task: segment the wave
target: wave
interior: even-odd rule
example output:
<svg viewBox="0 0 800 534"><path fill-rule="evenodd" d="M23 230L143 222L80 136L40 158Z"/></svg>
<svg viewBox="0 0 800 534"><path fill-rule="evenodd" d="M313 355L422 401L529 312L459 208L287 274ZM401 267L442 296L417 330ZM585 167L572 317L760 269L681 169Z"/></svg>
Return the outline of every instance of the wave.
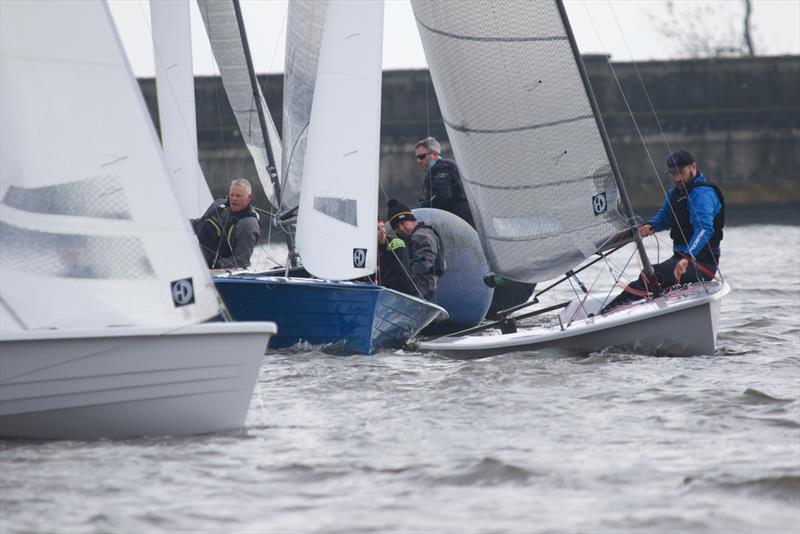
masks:
<svg viewBox="0 0 800 534"><path fill-rule="evenodd" d="M751 388L747 388L743 393L745 400L748 404L784 404L793 402L793 399L783 399L775 397L756 389Z"/></svg>
<svg viewBox="0 0 800 534"><path fill-rule="evenodd" d="M469 467L460 473L435 478L434 483L443 485L470 486L524 485L532 478L540 476L540 474L512 464L506 463L501 460L490 457L484 457L480 462Z"/></svg>
<svg viewBox="0 0 800 534"><path fill-rule="evenodd" d="M773 476L763 477L745 480L717 482L717 486L723 489L739 491L745 491L760 496L769 496L794 502L800 501L800 474L788 474Z"/></svg>

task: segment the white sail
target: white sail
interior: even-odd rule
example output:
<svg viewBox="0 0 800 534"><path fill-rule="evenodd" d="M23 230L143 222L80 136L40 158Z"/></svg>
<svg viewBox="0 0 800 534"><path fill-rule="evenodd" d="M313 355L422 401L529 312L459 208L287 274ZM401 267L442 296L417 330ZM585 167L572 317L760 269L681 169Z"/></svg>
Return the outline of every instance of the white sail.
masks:
<svg viewBox="0 0 800 534"><path fill-rule="evenodd" d="M151 0L150 5L155 59L160 130L167 167L173 178L172 183L186 217L195 218L200 217L213 200L198 160L197 136L189 0Z"/></svg>
<svg viewBox="0 0 800 534"><path fill-rule="evenodd" d="M328 0L313 0L307 1L297 0L289 3L288 8L284 78L282 135L283 142L282 203L281 212L289 212L298 206L303 172L307 135L317 74L320 48L325 21Z"/></svg>
<svg viewBox="0 0 800 534"><path fill-rule="evenodd" d="M314 276L334 280L352 279L373 273L376 265L380 130L383 15L383 2L352 0L330 0L323 35L306 149L297 225L297 248L305 268Z"/></svg>
<svg viewBox="0 0 800 534"><path fill-rule="evenodd" d="M111 326L183 325L203 321L219 313L218 300L188 222L178 207L159 143L138 86L128 64L105 2L39 1L33 2L0 2L0 201L0 290L3 330L87 328Z"/></svg>
<svg viewBox="0 0 800 534"><path fill-rule="evenodd" d="M537 282L559 275L595 252L605 239L623 227L623 218L617 212L618 192L600 133L556 0L469 0L411 0L447 132L462 176L481 241L492 271L518 281Z"/></svg>
<svg viewBox="0 0 800 534"><path fill-rule="evenodd" d="M214 56L220 72L227 97L237 121L241 135L253 159L260 182L270 202L275 206L278 202L274 197L273 185L267 170L268 157L259 121L257 106L251 85L243 43L232 1L206 0L196 0L204 22ZM270 146L278 176L281 171L281 155L282 151L280 138L260 88L257 93L264 111Z"/></svg>

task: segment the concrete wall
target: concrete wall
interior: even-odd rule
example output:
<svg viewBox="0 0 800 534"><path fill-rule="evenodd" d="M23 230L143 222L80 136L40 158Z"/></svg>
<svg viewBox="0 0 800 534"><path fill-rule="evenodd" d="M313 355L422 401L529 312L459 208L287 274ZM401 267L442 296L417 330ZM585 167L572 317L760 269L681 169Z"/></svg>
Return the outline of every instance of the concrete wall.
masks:
<svg viewBox="0 0 800 534"><path fill-rule="evenodd" d="M586 56L585 61L597 99L634 205L651 207L660 203L663 195L656 182L670 148L686 148L693 152L705 174L723 187L728 204L777 204L800 203L800 56L787 56L609 64L605 56ZM385 71L383 81L380 177L385 194L413 204L419 192L421 176L412 156L415 141L430 134L442 141L446 156L450 150L433 87L426 70ZM201 165L216 195L223 195L228 181L241 175L257 182L255 170L241 139L219 78L202 77L195 80ZM277 127L281 128L282 80L281 75L259 77ZM140 82L152 114L156 108L153 79L144 79ZM633 118L618 90L614 74L623 90ZM264 196L257 187L258 203L263 206ZM659 119L655 121L649 102L656 108Z"/></svg>

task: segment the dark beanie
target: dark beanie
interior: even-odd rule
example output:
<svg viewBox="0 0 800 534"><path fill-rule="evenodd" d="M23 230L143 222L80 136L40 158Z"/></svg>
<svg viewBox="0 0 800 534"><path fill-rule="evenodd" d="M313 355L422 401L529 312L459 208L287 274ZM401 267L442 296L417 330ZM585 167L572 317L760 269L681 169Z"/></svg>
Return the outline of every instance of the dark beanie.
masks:
<svg viewBox="0 0 800 534"><path fill-rule="evenodd" d="M669 155L666 162L668 170L672 169L681 168L691 164L695 162L693 155L687 150L682 149L674 152Z"/></svg>
<svg viewBox="0 0 800 534"><path fill-rule="evenodd" d="M415 221L417 220L409 208L409 207L394 199L390 199L387 204L388 208L387 215L387 220L394 229L400 222L408 220Z"/></svg>

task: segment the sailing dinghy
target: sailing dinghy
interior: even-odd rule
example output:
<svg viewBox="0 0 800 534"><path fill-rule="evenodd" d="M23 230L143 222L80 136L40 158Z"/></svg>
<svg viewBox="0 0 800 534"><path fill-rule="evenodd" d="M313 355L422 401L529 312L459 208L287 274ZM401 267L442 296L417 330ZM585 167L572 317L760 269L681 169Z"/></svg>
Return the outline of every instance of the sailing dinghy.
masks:
<svg viewBox="0 0 800 534"><path fill-rule="evenodd" d="M269 146L277 135L269 128L268 113L253 71L238 2L198 1L226 89L236 107L240 127L259 168L264 167L269 180L265 187L278 211L275 222L287 227L296 216L296 252L291 229L287 228L289 255L285 269L271 275L244 273L213 277L216 286L235 320L269 320L278 323L279 334L271 338L270 348L285 348L305 342L348 353L371 354L384 348L399 348L434 320L448 316L443 307L363 280L376 272L383 3L342 0L323 2L291 2L289 8L285 81L283 168L280 179L274 149ZM249 80L248 95L244 96L244 80ZM263 125L253 133L254 123ZM298 252L303 267L296 264Z"/></svg>
<svg viewBox="0 0 800 534"><path fill-rule="evenodd" d="M537 283L564 275L559 282L576 281L577 265L594 256L592 263L606 258L604 251L616 246L619 234L634 240L646 274L653 272L637 228L635 218L561 0L495 2L484 0L467 2L411 0L448 136L457 160L485 255L493 273L521 282ZM725 281L712 281L649 295L647 299L600 315L601 302L584 293L571 301L522 314L523 305L506 310L502 320L492 324L503 332L496 335L474 335L481 327L420 343L422 349L457 357L474 357L551 347L585 350L619 347L677 355L714 354L721 299L731 290ZM550 324L517 329L517 319L564 309Z"/></svg>
<svg viewBox="0 0 800 534"><path fill-rule="evenodd" d="M87 439L206 433L243 427L268 337L276 332L274 323L206 322L218 318L223 311L191 231L178 205L151 121L104 1L67 2L42 0L35 2L0 2L0 248L0 437Z"/></svg>

